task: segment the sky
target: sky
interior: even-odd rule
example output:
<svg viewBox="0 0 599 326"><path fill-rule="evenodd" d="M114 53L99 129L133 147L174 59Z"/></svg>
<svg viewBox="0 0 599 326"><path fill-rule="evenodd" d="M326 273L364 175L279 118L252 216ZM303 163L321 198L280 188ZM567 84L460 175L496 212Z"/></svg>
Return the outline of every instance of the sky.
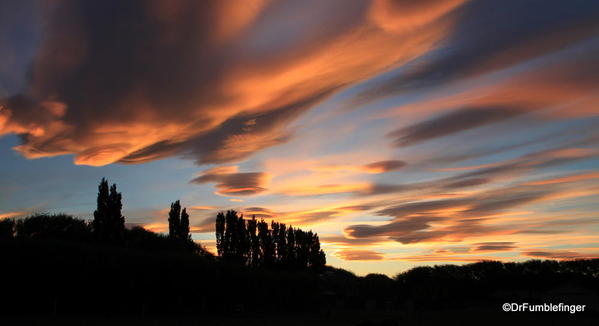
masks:
<svg viewBox="0 0 599 326"><path fill-rule="evenodd" d="M104 176L123 193L124 215L129 226L140 225L155 232L166 232L169 203L179 199L189 212L194 239L213 251L215 213L230 209L318 232L329 264L362 275L372 273L396 274L418 265L459 264L488 259L507 260L599 258L599 2L583 0L368 0L70 1L0 1L0 218L21 217L40 212L65 213L91 220L99 181Z"/></svg>

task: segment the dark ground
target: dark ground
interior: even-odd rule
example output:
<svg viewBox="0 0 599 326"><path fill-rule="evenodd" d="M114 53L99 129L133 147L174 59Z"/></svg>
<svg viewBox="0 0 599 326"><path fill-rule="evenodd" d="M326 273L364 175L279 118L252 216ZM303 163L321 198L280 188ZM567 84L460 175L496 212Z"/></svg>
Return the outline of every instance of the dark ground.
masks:
<svg viewBox="0 0 599 326"><path fill-rule="evenodd" d="M595 312L587 312L572 314L562 312L528 313L506 313L499 311L461 310L445 311L399 312L370 312L340 311L333 313L329 316L286 314L266 316L247 314L232 316L164 316L129 317L75 316L14 316L1 322L2 325L11 326L47 326L59 325L64 326L175 326L193 326L197 325L226 326L240 325L249 326L268 326L272 325L299 326L318 326L322 325L339 326L389 326L412 325L416 326L425 325L521 325L596 325L599 320L599 314Z"/></svg>

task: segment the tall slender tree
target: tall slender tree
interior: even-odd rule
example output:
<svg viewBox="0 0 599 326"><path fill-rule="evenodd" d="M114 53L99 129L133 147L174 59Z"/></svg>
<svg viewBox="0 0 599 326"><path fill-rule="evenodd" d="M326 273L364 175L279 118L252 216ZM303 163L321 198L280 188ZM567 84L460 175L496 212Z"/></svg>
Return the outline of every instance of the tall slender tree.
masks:
<svg viewBox="0 0 599 326"><path fill-rule="evenodd" d="M308 234L302 230L296 229L295 233L296 249L296 255L295 260L298 267L302 269L308 267L309 245L308 238Z"/></svg>
<svg viewBox="0 0 599 326"><path fill-rule="evenodd" d="M183 208L181 212L180 226L179 235L180 239L184 241L191 241L190 227L189 224L189 216L186 210L186 208Z"/></svg>
<svg viewBox="0 0 599 326"><path fill-rule="evenodd" d="M248 262L251 243L248 235L245 221L242 214L238 216L236 230L237 245L236 256L235 260L240 263L245 264Z"/></svg>
<svg viewBox="0 0 599 326"><path fill-rule="evenodd" d="M286 225L283 223L279 223L278 228L279 229L275 231L273 228L273 233L276 232L277 236L275 237L277 256L277 264L283 267L286 265L287 257L287 240Z"/></svg>
<svg viewBox="0 0 599 326"><path fill-rule="evenodd" d="M97 206L96 210L94 212L94 219L92 223L94 235L99 241L120 241L123 239L125 224L125 219L121 212L122 208L122 195L117 190L116 184L113 184L110 188L108 185L108 181L103 177L98 187Z"/></svg>
<svg viewBox="0 0 599 326"><path fill-rule="evenodd" d="M247 221L247 228L248 236L250 243L250 259L249 265L255 267L260 266L260 256L261 258L260 246L257 233L257 221L254 214L252 218Z"/></svg>
<svg viewBox="0 0 599 326"><path fill-rule="evenodd" d="M258 224L258 236L260 245L260 249L262 254L262 266L270 268L274 266L275 256L275 250L272 239L272 234L268 228L268 224L262 219Z"/></svg>
<svg viewBox="0 0 599 326"><path fill-rule="evenodd" d="M326 257L323 250L321 248L318 236L317 234L313 234L310 242L309 261L309 267L320 272L326 263Z"/></svg>
<svg viewBox="0 0 599 326"><path fill-rule="evenodd" d="M125 227L125 219L122 215L122 197L121 193L117 192L116 184L114 184L110 187L109 202L109 214L110 218L109 220L110 228L109 238L115 241L120 241L123 239Z"/></svg>
<svg viewBox="0 0 599 326"><path fill-rule="evenodd" d="M220 212L217 215L215 224L216 242L217 251L218 255L222 257L224 255L225 249L225 226L226 226L224 213Z"/></svg>
<svg viewBox="0 0 599 326"><path fill-rule="evenodd" d="M169 226L169 237L172 239L178 239L180 235L181 215L181 209L180 200L171 203L168 220Z"/></svg>
<svg viewBox="0 0 599 326"><path fill-rule="evenodd" d="M169 228L169 237L170 239L182 242L188 242L192 241L191 238L189 220L189 215L185 207L181 207L180 201L178 200L170 204L171 205L168 218ZM218 223L218 217L217 220Z"/></svg>
<svg viewBox="0 0 599 326"><path fill-rule="evenodd" d="M94 213L94 219L92 223L94 235L97 240L104 240L107 231L109 216L109 188L108 181L103 177L98 187L97 203L97 207Z"/></svg>
<svg viewBox="0 0 599 326"><path fill-rule="evenodd" d="M237 256L237 252L239 239L237 237L238 232L237 229L238 225L238 221L237 212L230 210L226 212L225 219L224 247L223 258L230 260L235 260Z"/></svg>
<svg viewBox="0 0 599 326"><path fill-rule="evenodd" d="M289 268L294 268L296 264L296 251L295 232L294 228L290 226L287 230L287 236L286 234L287 244L287 251L285 265Z"/></svg>

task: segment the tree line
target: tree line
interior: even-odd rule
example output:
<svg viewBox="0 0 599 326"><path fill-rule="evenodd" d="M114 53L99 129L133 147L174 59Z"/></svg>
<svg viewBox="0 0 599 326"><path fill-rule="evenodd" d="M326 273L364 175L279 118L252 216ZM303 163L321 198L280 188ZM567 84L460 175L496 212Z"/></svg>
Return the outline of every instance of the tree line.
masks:
<svg viewBox="0 0 599 326"><path fill-rule="evenodd" d="M286 269L309 269L319 271L323 269L326 263L326 256L320 246L320 242L317 234L310 231L306 232L298 228L288 227L283 223L272 221L269 228L268 223L263 220L258 221L253 215L251 219L246 219L235 211L230 210L225 213L221 212L217 215L215 224L216 236L216 244L218 255L226 260L247 266Z"/></svg>
<svg viewBox="0 0 599 326"><path fill-rule="evenodd" d="M0 221L0 239L17 237L22 238L52 239L86 241L93 241L106 244L131 247L186 251L194 254L207 255L207 251L192 240L190 229L190 218L186 208L181 206L179 199L171 203L168 215L168 235L164 236L139 227L126 228L126 220L122 213L122 194L118 192L116 183L111 185L103 177L98 186L97 203L91 223L63 214L54 215L38 214L20 220L6 219ZM258 221L254 216L250 219L246 219L236 211L230 210L226 212L219 212L216 217L216 245L218 254L222 260L252 267L269 268L289 270L305 270L322 271L326 263L326 256L320 245L319 236L315 233L273 221L269 224L263 220Z"/></svg>
<svg viewBox="0 0 599 326"><path fill-rule="evenodd" d="M164 251L184 251L194 254L204 256L210 254L191 239L189 217L186 208L182 208L178 200L172 203L168 217L169 227L169 232L166 236L149 231L139 226L126 228L125 218L122 213L122 194L118 192L116 184L109 185L107 179L103 178L98 186L97 201L96 209L93 213L93 220L89 222L64 214L37 214L21 219L6 219L0 220L0 239L33 239L93 242L112 245Z"/></svg>

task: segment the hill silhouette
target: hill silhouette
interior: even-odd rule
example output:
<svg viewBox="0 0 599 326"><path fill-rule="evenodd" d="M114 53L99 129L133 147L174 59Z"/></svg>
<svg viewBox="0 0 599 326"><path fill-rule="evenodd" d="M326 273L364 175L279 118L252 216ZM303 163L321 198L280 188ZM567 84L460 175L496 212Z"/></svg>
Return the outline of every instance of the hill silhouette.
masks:
<svg viewBox="0 0 599 326"><path fill-rule="evenodd" d="M417 267L390 278L379 273L359 277L348 271L327 266L316 234L274 222L269 226L263 221L245 219L234 210L215 216L218 252L216 256L191 240L186 213L178 201L173 203L168 218L170 235L158 234L139 227L125 228L121 212L120 194L103 179L98 192L98 208L91 222L65 214L36 214L25 218L0 220L0 277L4 302L0 307L0 314L13 324L21 324L23 316L51 324L68 324L70 318L105 320L107 324L142 324L149 320L171 324L176 318L181 325L196 325L200 319L208 324L289 325L310 323L316 325L362 325L437 324L456 318L466 325L493 316L486 324L503 324L515 320L539 320L589 322L598 317L599 259L563 261L537 260L515 263L487 261L464 265L445 265ZM504 313L500 306L507 302L586 304L588 309L583 313Z"/></svg>

